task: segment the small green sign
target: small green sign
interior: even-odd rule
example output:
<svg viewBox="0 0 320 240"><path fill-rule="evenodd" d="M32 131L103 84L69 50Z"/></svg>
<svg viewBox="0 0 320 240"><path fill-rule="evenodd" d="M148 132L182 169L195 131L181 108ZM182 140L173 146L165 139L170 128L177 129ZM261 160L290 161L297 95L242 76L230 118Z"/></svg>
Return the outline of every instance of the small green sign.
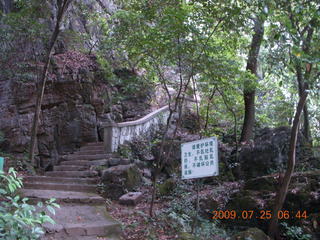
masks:
<svg viewBox="0 0 320 240"><path fill-rule="evenodd" d="M2 157L0 157L0 171L3 171L4 162L4 158Z"/></svg>

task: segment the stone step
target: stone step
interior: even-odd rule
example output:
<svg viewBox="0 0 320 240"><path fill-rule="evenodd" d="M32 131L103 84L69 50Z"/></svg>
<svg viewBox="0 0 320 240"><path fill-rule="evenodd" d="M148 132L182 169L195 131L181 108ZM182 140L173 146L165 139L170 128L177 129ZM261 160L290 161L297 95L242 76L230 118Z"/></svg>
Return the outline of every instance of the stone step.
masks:
<svg viewBox="0 0 320 240"><path fill-rule="evenodd" d="M121 231L120 229L120 225L117 223L111 223L103 221L99 222L82 223L72 224L65 224L61 226L53 228L46 227L46 231L49 232L55 232L52 236L56 237L54 239L79 239L78 237L81 236L83 237L96 236L95 240L96 239L100 239L96 237L114 236L113 237L113 239L115 239L115 235L119 235ZM103 239L107 239L109 240L111 238L101 238Z"/></svg>
<svg viewBox="0 0 320 240"><path fill-rule="evenodd" d="M94 150L102 151L104 150L104 146L84 146L80 148L80 151L96 151Z"/></svg>
<svg viewBox="0 0 320 240"><path fill-rule="evenodd" d="M54 234L50 233L52 234L47 234L39 239L44 240L63 240L99 240L120 240L124 239L118 236L82 236L78 236L74 237L70 236L61 236L61 234L57 233Z"/></svg>
<svg viewBox="0 0 320 240"><path fill-rule="evenodd" d="M91 143L87 143L83 146L103 146L104 144L104 142L89 142Z"/></svg>
<svg viewBox="0 0 320 240"><path fill-rule="evenodd" d="M91 162L92 161L86 160L70 160L66 161L63 161L59 163L62 165L75 165L80 166L78 165L85 166L89 166Z"/></svg>
<svg viewBox="0 0 320 240"><path fill-rule="evenodd" d="M89 166L87 165L72 165L68 164L70 165L64 165L54 166L54 171L79 171L88 170Z"/></svg>
<svg viewBox="0 0 320 240"><path fill-rule="evenodd" d="M81 150L79 151L74 153L74 155L89 155L102 154L106 154L106 152L102 149L99 149L95 150Z"/></svg>
<svg viewBox="0 0 320 240"><path fill-rule="evenodd" d="M106 160L108 159L103 159L105 160L92 160L88 163L90 163L90 166L107 166L111 165L108 163L110 163L110 159Z"/></svg>
<svg viewBox="0 0 320 240"><path fill-rule="evenodd" d="M40 182L36 182L28 183L30 182L25 182L24 184L24 188L27 189L36 189L53 190L64 191L83 192L89 192L94 193L96 192L96 188L97 186L93 184L74 184L66 183L68 184L62 183L50 183Z"/></svg>
<svg viewBox="0 0 320 240"><path fill-rule="evenodd" d="M96 160L105 159L109 156L106 154L102 154L86 155L75 155L74 154L66 156L66 160Z"/></svg>
<svg viewBox="0 0 320 240"><path fill-rule="evenodd" d="M46 172L45 174L46 176L57 177L76 177L74 178L83 177L94 177L98 175L99 174L95 171L53 171L49 172Z"/></svg>
<svg viewBox="0 0 320 240"><path fill-rule="evenodd" d="M21 189L20 191L23 196L29 198L30 203L35 204L40 201L46 201L52 198L55 198L57 203L61 204L68 203L81 204L100 205L105 204L105 199L98 195L94 193L81 192L65 191L50 190L28 189Z"/></svg>
<svg viewBox="0 0 320 240"><path fill-rule="evenodd" d="M50 239L49 236L53 237L52 239L71 239L75 240L82 239L90 240L95 239L99 239L99 237L106 237L104 239L113 240L120 239L121 231L120 224L111 217L106 211L104 206L89 206L70 204L65 204L67 205L62 205L60 209L56 209L56 214L54 215L47 211L49 210L42 209L57 223L53 225L48 223L43 225L47 233L44 239ZM96 238L89 238L94 237Z"/></svg>
<svg viewBox="0 0 320 240"><path fill-rule="evenodd" d="M26 182L30 183L37 182L56 183L60 183L81 184L97 184L99 180L99 178L68 178L58 177L40 176L28 176L23 178L23 182L26 183Z"/></svg>
<svg viewBox="0 0 320 240"><path fill-rule="evenodd" d="M87 167L94 166L110 166L110 162L113 162L112 159L107 159L109 160L103 159L105 160L73 160L63 161L59 164L66 166L83 166L89 168Z"/></svg>

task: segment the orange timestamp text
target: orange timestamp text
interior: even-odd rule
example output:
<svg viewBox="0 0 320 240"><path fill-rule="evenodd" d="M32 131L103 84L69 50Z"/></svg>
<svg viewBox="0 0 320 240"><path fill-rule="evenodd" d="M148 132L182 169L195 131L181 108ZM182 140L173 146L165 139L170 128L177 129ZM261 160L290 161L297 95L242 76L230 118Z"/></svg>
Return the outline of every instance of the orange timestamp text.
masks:
<svg viewBox="0 0 320 240"><path fill-rule="evenodd" d="M238 212L234 210L214 210L216 211L212 211L212 219L225 220L229 219L233 220L237 219L242 220L248 220L253 219L268 220L272 218L273 214L271 210L262 210L258 211L250 210L245 210ZM279 219L306 219L308 218L307 211L305 210L291 211L285 210L281 210L276 213L276 217Z"/></svg>

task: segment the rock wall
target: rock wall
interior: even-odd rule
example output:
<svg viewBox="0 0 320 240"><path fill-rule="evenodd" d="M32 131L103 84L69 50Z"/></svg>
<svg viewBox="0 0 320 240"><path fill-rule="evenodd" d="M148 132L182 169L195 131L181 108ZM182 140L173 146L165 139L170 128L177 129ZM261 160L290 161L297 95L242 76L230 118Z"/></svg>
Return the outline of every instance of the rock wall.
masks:
<svg viewBox="0 0 320 240"><path fill-rule="evenodd" d="M287 127L281 127L273 129L266 128L261 130L256 136L255 140L250 145L241 146L239 156L239 161L240 173L240 177L246 179L263 176L272 173L283 171L286 167L288 156L290 137L291 129ZM304 164L310 157L310 152L305 142L301 133L299 133L297 141L296 156L297 168L300 164Z"/></svg>
<svg viewBox="0 0 320 240"><path fill-rule="evenodd" d="M104 96L108 90L107 84L97 77L97 67L93 56L88 56L74 52L69 52L54 56L54 67L49 75L42 106L42 112L40 119L37 148L38 155L44 162L50 158L57 159L59 154L63 154L72 151L83 143L95 141L99 141L98 128L99 122L103 121L108 111L108 99ZM36 95L36 86L35 82L29 82L21 81L17 78L9 79L0 78L0 130L5 134L5 140L0 147L6 151L16 153L26 153L30 140L30 134L35 107Z"/></svg>
<svg viewBox="0 0 320 240"><path fill-rule="evenodd" d="M92 12L102 12L107 18L116 8L112 1L106 0L91 1L87 0L76 0L71 5L61 28L62 32L54 50L54 55L45 91L38 133L38 141L36 151L45 168L51 158L53 164L59 159L59 155L71 152L85 142L102 141L103 134L99 127L102 123L111 119L117 122L126 121L130 116L130 120L142 116L149 111L149 98L145 95L140 98L128 99L126 103L122 102L116 105L112 104L112 96L119 91L116 87L111 87L111 85L98 68L95 57L88 54L81 54L79 49L89 52L92 48L92 44L96 42L100 35L99 29L93 24L85 10ZM17 47L10 50L10 61L0 57L0 63L5 64L0 71L0 130L4 135L4 141L0 140L0 151L10 152L15 154L26 155L30 141L30 132L35 108L37 81L42 66L41 57L47 43L39 39L39 44L35 45L33 50L30 44L25 44L22 49L14 42ZM44 12L45 19L38 20L47 27L47 31L53 28L56 10L56 0L47 0L40 6L39 11ZM80 47L70 39L70 32L79 36L88 35L90 39L79 39ZM0 2L0 11L12 1L5 0ZM28 43L29 39L21 39ZM37 54L36 60L34 54Z"/></svg>
<svg viewBox="0 0 320 240"><path fill-rule="evenodd" d="M38 133L38 141L36 151L44 167L50 163L54 164L58 160L59 156L72 152L86 142L94 142L103 140L103 131L101 127L102 124L111 120L118 122L129 120L124 116L130 115L130 120L134 117L138 118L142 115L146 115L150 110L149 97L143 96L132 102L141 102L135 107L128 108L128 101L122 103L117 105L112 105L112 95L119 94L117 87L111 87L110 82L104 78L95 61L95 56L91 55L87 55L73 51L54 55L52 67L49 74L42 106L42 112L40 118L40 123ZM0 150L13 153L22 154L27 154L30 141L30 135L34 113L37 92L36 79L28 81L20 79L18 75L11 78L6 78L0 75L0 132L3 132L5 140L0 143ZM143 104L144 110L138 107ZM32 68L39 68L41 65Z"/></svg>

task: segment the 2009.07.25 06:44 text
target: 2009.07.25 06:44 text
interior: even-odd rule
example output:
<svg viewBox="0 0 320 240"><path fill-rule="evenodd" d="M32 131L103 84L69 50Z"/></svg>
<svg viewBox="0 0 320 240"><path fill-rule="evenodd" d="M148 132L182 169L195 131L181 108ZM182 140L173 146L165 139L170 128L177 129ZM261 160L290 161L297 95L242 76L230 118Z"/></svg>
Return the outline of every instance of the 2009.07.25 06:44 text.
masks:
<svg viewBox="0 0 320 240"><path fill-rule="evenodd" d="M245 210L238 212L234 210L221 210L217 211L212 211L213 217L212 215L212 219L220 219L218 220L227 219L234 220L236 219L249 220L254 218L263 220L267 220L272 218L272 214L273 214L271 210L263 210L259 211L249 210ZM305 210L291 211L285 210L281 210L277 212L277 218L280 219L294 219L292 218L300 219L304 219L308 218L307 211Z"/></svg>

